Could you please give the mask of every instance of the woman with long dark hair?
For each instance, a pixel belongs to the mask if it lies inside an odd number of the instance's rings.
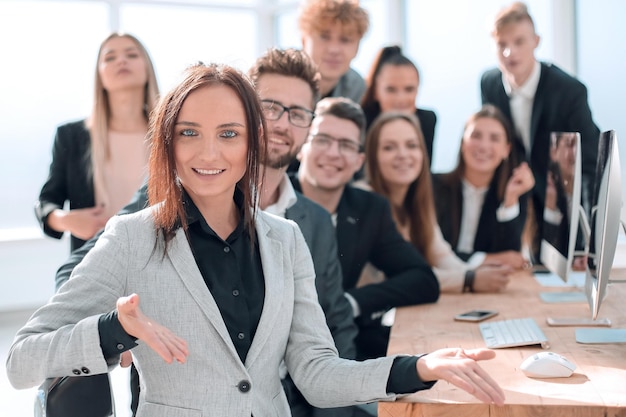
[[[517,269],[528,263],[521,252],[523,234],[527,215],[528,193],[534,186],[534,178],[527,163],[518,164],[512,151],[515,141],[509,122],[497,108],[491,105],[485,105],[468,119],[465,125],[456,167],[450,173],[433,175],[437,218],[445,238],[460,257],[473,263],[490,262],[507,264]]]

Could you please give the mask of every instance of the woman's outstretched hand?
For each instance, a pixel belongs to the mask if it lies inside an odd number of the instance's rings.
[[[478,365],[477,361],[493,359],[496,354],[493,350],[485,349],[478,349],[466,350],[459,348],[448,348],[437,350],[420,358],[417,362],[417,371],[422,381],[444,380],[473,395],[482,402],[499,405],[503,405],[505,398],[503,391],[491,376]]]
[[[155,322],[143,314],[139,307],[139,297],[136,293],[131,295],[119,298],[117,302],[117,306],[118,318],[125,331],[130,335],[144,342],[168,363],[172,363],[175,360],[181,363],[185,363],[188,352],[186,341],[176,335],[167,328]]]

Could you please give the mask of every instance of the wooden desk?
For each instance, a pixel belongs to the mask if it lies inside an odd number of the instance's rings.
[[[417,354],[447,347],[477,348],[485,346],[477,323],[459,322],[452,320],[455,314],[477,308],[498,310],[500,314],[489,320],[533,317],[545,334],[550,344],[549,350],[564,355],[578,367],[570,378],[533,379],[526,377],[520,369],[521,362],[527,357],[541,350],[540,346],[498,349],[496,359],[480,363],[504,389],[507,404],[501,407],[481,403],[472,396],[444,381],[440,381],[430,390],[421,391],[394,402],[379,402],[379,417],[474,416],[505,416],[510,417],[533,416],[626,416],[626,344],[583,345],[575,342],[575,327],[548,327],[546,317],[591,317],[587,303],[549,304],[540,301],[539,293],[546,291],[576,291],[571,289],[541,287],[529,273],[518,273],[503,294],[442,294],[438,303],[398,309],[391,333],[388,354]],[[614,328],[626,328],[626,283],[611,286],[607,297],[601,307],[600,316],[610,318]],[[626,270],[621,270],[615,278],[626,274]]]

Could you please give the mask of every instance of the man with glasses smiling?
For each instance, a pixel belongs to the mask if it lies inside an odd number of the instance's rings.
[[[359,329],[359,334],[356,339],[358,360],[386,355],[389,328],[381,324],[381,316],[393,307],[435,302],[439,295],[439,285],[431,269],[420,253],[399,234],[393,221],[388,201],[377,194],[353,187],[350,183],[354,175],[361,167],[364,161],[363,145],[365,137],[365,117],[360,106],[348,98],[326,98],[318,102],[308,139],[299,153],[300,165],[297,178],[292,178],[295,188],[327,210],[331,215],[336,228],[336,236],[343,276],[343,285],[346,297],[350,300]],[[368,261],[384,273],[387,279],[383,282],[355,288],[364,267]]]

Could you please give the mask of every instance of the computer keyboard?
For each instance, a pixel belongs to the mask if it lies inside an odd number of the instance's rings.
[[[549,347],[547,339],[533,318],[522,318],[518,319],[514,319],[494,321],[479,323],[479,327],[487,347],[490,348],[502,348],[531,345],[540,344],[544,349]]]

